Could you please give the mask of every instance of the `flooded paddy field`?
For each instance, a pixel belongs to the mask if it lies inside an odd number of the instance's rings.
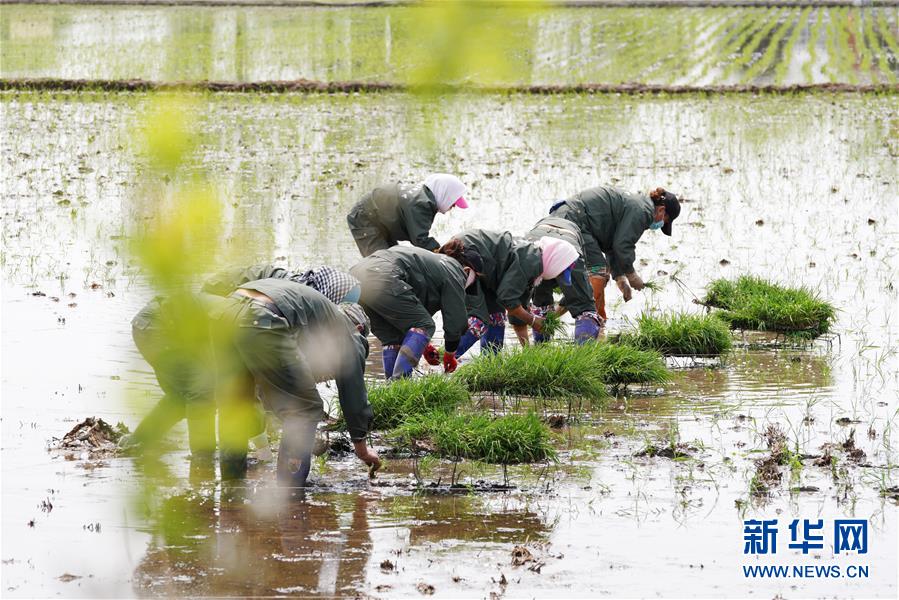
[[[325,8],[94,6],[9,5],[0,14],[0,71],[5,79],[31,78],[175,81],[207,80],[237,82],[288,80],[399,82],[435,74],[448,82],[532,85],[589,83],[675,85],[895,84],[899,73],[899,23],[895,6],[874,7],[688,8],[557,8],[541,11],[508,9],[498,17],[483,8],[465,30],[466,53],[499,53],[509,65],[500,69],[488,63],[481,69],[460,72],[453,63],[433,64],[425,57],[438,41],[431,39],[428,27],[448,15],[415,7]]]
[[[174,431],[170,453],[151,463],[46,449],[86,415],[133,426],[159,397],[151,373],[132,346],[129,318],[153,294],[128,253],[127,239],[148,221],[132,199],[147,168],[133,131],[153,95],[6,92],[0,95],[3,211],[2,554],[3,594],[9,597],[199,595],[527,596],[896,597],[897,566],[897,321],[897,170],[899,115],[892,95],[684,96],[679,97],[478,95],[422,99],[401,95],[193,95],[187,107],[200,121],[196,168],[209,174],[225,200],[225,254],[294,265],[352,265],[358,257],[343,218],[358,196],[383,180],[415,181],[431,169],[458,173],[471,187],[472,208],[435,221],[435,235],[440,241],[469,226],[525,232],[554,200],[604,181],[635,190],[662,185],[685,198],[673,239],[647,232],[638,245],[639,271],[665,285],[626,304],[610,290],[610,332],[621,331],[643,310],[700,310],[692,301],[712,279],[748,273],[814,289],[840,309],[833,335],[801,348],[758,349],[756,337],[737,335],[739,349],[707,368],[680,359],[670,383],[655,389],[631,389],[553,429],[558,462],[499,467],[416,458],[392,458],[372,484],[354,457],[345,454],[317,461],[305,500],[287,500],[274,486],[273,466],[256,463],[243,485],[223,486],[186,458],[183,429]],[[805,557],[781,553],[781,563],[869,565],[870,579],[745,579],[740,565],[769,563],[743,557],[743,518],[779,518],[783,534],[790,519],[869,519],[869,555],[834,557],[832,544]],[[760,479],[758,462],[769,454],[770,426],[781,432],[800,462],[778,468],[779,479]],[[380,360],[374,340],[369,372],[377,377]],[[567,414],[568,405],[539,406],[544,413]],[[375,437],[378,450],[390,457],[391,440]],[[534,403],[522,398],[511,409],[527,410]]]

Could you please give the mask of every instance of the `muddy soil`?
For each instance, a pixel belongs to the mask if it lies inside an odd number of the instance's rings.
[[[891,96],[836,94],[750,97],[466,96],[421,105],[404,95],[201,95],[190,108],[203,118],[197,163],[212,174],[226,199],[227,251],[243,260],[277,257],[290,265],[353,264],[357,254],[342,217],[360,194],[381,181],[413,181],[429,170],[457,171],[471,186],[472,209],[436,220],[434,234],[440,240],[465,227],[530,228],[554,200],[603,181],[638,190],[662,184],[686,198],[672,238],[647,232],[638,247],[638,269],[654,279],[675,273],[680,281],[623,303],[616,290],[609,290],[610,331],[620,331],[644,309],[703,310],[692,302],[711,278],[749,273],[812,287],[841,308],[834,335],[801,349],[770,346],[750,335],[735,353],[714,364],[677,369],[673,383],[641,395],[631,391],[553,430],[559,463],[508,467],[406,458],[391,459],[373,483],[352,455],[324,456],[314,464],[314,485],[303,498],[287,498],[274,486],[272,464],[255,461],[244,484],[225,487],[210,480],[209,466],[188,461],[183,427],[172,432],[171,451],[153,462],[114,456],[97,460],[47,451],[47,446],[90,415],[132,427],[159,396],[151,374],[132,346],[129,319],[153,293],[128,256],[127,235],[148,218],[131,201],[144,164],[128,133],[149,100],[145,94],[0,93],[3,209],[2,568],[4,596],[370,595],[380,597],[528,595],[641,597],[676,593],[706,597],[896,596],[897,452],[892,435],[897,412],[896,248],[897,112]],[[869,564],[869,580],[746,581],[742,575],[743,519],[779,517],[785,530],[788,518],[869,518],[869,556],[834,556],[830,546],[811,558],[786,552],[777,559],[789,563]],[[772,463],[765,494],[752,493],[759,461],[772,454],[765,432],[778,425],[785,448],[799,453],[801,467]],[[684,456],[635,456],[650,445],[682,449]],[[451,138],[423,139],[411,131],[452,131]],[[379,374],[377,350],[369,360],[372,376]],[[555,406],[544,415],[569,414]]]

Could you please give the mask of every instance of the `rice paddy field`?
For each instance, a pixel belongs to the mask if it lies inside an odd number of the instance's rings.
[[[839,92],[630,94],[526,93],[185,93],[179,111],[198,124],[190,165],[173,178],[157,174],[136,132],[160,93],[28,88],[21,80],[266,81],[305,78],[321,81],[401,81],[417,54],[403,47],[413,23],[401,8],[303,8],[2,5],[0,22],[0,195],[2,202],[2,593],[6,597],[260,596],[461,597],[896,597],[899,486],[897,330],[899,111],[895,89]],[[684,199],[672,238],[648,231],[637,245],[638,271],[658,284],[625,304],[613,285],[607,291],[610,335],[631,332],[647,315],[702,314],[710,283],[750,276],[807,291],[837,308],[826,334],[812,340],[735,328],[730,349],[720,356],[667,356],[668,376],[659,383],[611,386],[591,401],[450,389],[466,409],[444,419],[400,422],[411,406],[381,390],[385,428],[405,428],[406,440],[379,430],[372,440],[387,464],[372,482],[353,454],[339,451],[340,431],[331,431],[332,449],[313,465],[314,485],[303,499],[287,499],[274,484],[274,465],[255,462],[243,483],[227,487],[187,460],[186,429],[176,428],[163,456],[150,460],[47,449],[88,415],[133,427],[160,396],[152,373],[133,347],[129,319],[154,293],[128,242],[157,218],[137,197],[151,184],[167,203],[179,187],[202,175],[214,182],[222,201],[221,258],[351,266],[359,257],[343,218],[360,195],[384,181],[416,181],[429,171],[455,172],[469,185],[471,209],[438,218],[432,231],[440,241],[469,226],[527,232],[555,200],[603,182],[641,191],[662,185]],[[556,8],[527,16],[528,41],[502,85],[645,84],[697,85],[822,83],[889,84],[898,75],[896,7],[820,8]],[[835,555],[831,542],[807,555],[786,548],[790,519],[867,519],[868,554]],[[766,564],[868,566],[868,578],[746,578],[742,566]],[[744,519],[780,519],[777,557],[744,556]],[[506,428],[534,462],[502,461],[513,449],[479,443]],[[380,347],[373,338],[367,373],[380,380]],[[454,382],[479,359],[477,347],[464,359]],[[336,406],[335,391],[321,385],[322,393]],[[518,345],[510,328],[505,346]]]
[[[508,10],[497,20],[486,8],[470,18],[467,27],[491,41],[485,48],[471,47],[471,36],[465,36],[466,51],[498,51],[508,63],[502,70],[489,63],[476,70],[444,70],[440,78],[450,82],[528,85],[625,84],[682,85],[780,85],[822,83],[895,84],[899,73],[899,22],[895,5],[862,8],[855,6],[756,7],[570,8]],[[160,82],[205,80],[243,82],[307,79],[321,81],[402,82],[433,67],[426,56],[428,21],[447,17],[439,9],[407,7],[323,8],[120,6],[49,6],[21,4],[5,6],[0,17],[0,68],[3,78],[101,79],[106,80],[139,79]]]

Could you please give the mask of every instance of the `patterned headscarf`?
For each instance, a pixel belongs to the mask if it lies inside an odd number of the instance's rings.
[[[346,301],[347,295],[359,288],[359,281],[349,274],[328,266],[316,266],[290,279],[295,281],[310,286],[336,304]],[[353,294],[357,298],[359,294]]]

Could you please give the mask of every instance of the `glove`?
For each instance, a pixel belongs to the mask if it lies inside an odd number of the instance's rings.
[[[632,291],[625,276],[618,276],[616,280],[617,285],[623,296],[625,302],[630,301],[632,297]]]
[[[431,344],[427,344],[423,353],[423,356],[428,364],[432,366],[436,366],[440,364],[440,358],[438,350]]]
[[[644,289],[644,283],[642,279],[635,271],[626,275],[627,280],[632,288],[638,291]]]
[[[443,356],[443,365],[445,373],[453,373],[457,369],[458,363],[455,357],[454,353],[449,352],[445,352]]]

